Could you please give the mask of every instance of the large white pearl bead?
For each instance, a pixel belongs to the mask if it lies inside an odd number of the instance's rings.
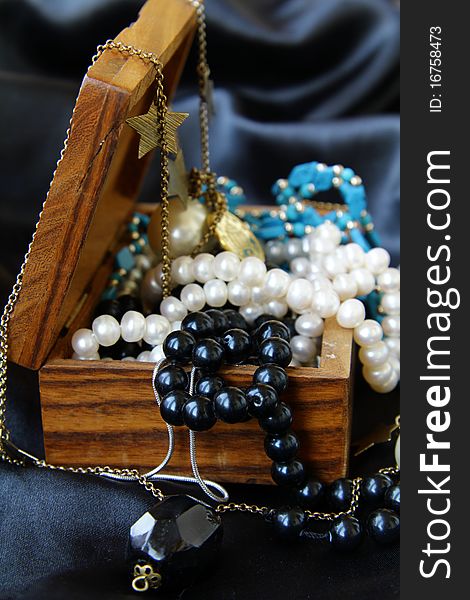
[[[391,354],[397,358],[400,359],[400,338],[398,337],[386,337],[384,340],[389,350],[390,354]]]
[[[251,296],[251,289],[243,283],[236,279],[227,283],[228,301],[235,306],[242,306],[250,302]]]
[[[178,285],[185,285],[194,281],[193,264],[193,259],[189,256],[181,256],[176,258],[172,261],[171,270],[171,276],[172,282]]]
[[[210,280],[214,278],[214,272],[213,268],[214,256],[208,253],[201,253],[196,256],[193,261],[193,272],[195,280],[201,283],[205,283]]]
[[[345,262],[339,255],[335,254],[330,254],[325,256],[323,260],[323,266],[326,272],[330,278],[333,278],[339,274],[346,273],[347,267]]]
[[[250,325],[254,323],[255,319],[263,313],[263,307],[259,305],[251,304],[251,303],[244,306],[240,307],[239,312]]]
[[[336,246],[333,240],[329,238],[326,238],[315,235],[316,231],[315,230],[313,237],[309,239],[309,250],[311,255],[325,255],[333,252]]]
[[[346,300],[350,298],[354,298],[358,294],[358,289],[355,277],[349,273],[340,273],[334,277],[333,284],[333,288],[338,295],[341,301]]]
[[[119,322],[111,315],[101,315],[94,319],[92,326],[92,330],[99,345],[107,347],[114,345],[119,340],[121,333]]]
[[[212,307],[218,308],[223,306],[227,303],[228,295],[227,284],[223,281],[216,279],[212,279],[204,284],[204,291],[206,298],[207,304]]]
[[[285,245],[283,241],[277,240],[267,242],[264,249],[265,251],[266,261],[273,264],[282,264],[285,260],[286,257],[285,252]]]
[[[314,292],[322,290],[333,290],[333,285],[331,281],[327,277],[320,273],[311,273],[307,278],[312,284]]]
[[[161,315],[167,318],[170,323],[176,321],[181,321],[188,313],[187,309],[183,303],[178,299],[172,296],[163,299],[160,305],[160,309]]]
[[[385,293],[382,297],[381,301],[381,305],[385,313],[389,315],[400,315],[400,292],[393,292],[391,293]]]
[[[287,303],[290,309],[298,313],[302,312],[310,308],[313,296],[313,286],[309,280],[302,278],[291,281],[290,283],[286,298]]]
[[[378,275],[377,282],[382,291],[386,293],[399,291],[400,287],[400,273],[399,269],[393,268],[388,268]]]
[[[150,355],[151,362],[158,362],[166,357],[163,350],[163,346],[161,344],[156,346],[151,350]]]
[[[381,365],[387,361],[389,355],[389,351],[387,346],[382,340],[373,345],[369,346],[364,346],[360,349],[359,353],[359,357],[361,361],[365,366],[374,368]]]
[[[263,304],[269,301],[270,297],[264,285],[260,286],[255,286],[251,288],[251,299],[252,303],[259,304]]]
[[[363,366],[362,372],[365,380],[370,384],[378,385],[387,382],[391,375],[393,370],[391,363],[388,360],[383,363],[379,365],[375,366]]]
[[[266,275],[266,264],[260,259],[254,256],[245,258],[241,261],[239,274],[238,277],[241,282],[248,286],[252,287],[257,285],[261,285],[264,283],[264,279]]]
[[[325,221],[316,228],[314,232],[317,237],[330,240],[337,246],[340,244],[342,236],[341,230],[334,224],[330,221]]]
[[[321,336],[323,334],[324,326],[324,320],[316,313],[309,312],[301,315],[296,319],[295,324],[295,328],[298,334],[304,336],[312,337],[313,338]]]
[[[389,267],[390,261],[390,254],[383,248],[373,248],[366,253],[365,258],[365,263],[366,267],[370,270],[373,275],[378,275],[384,271]]]
[[[398,375],[393,369],[387,381],[380,383],[371,383],[371,388],[375,391],[379,393],[388,393],[392,391],[397,386],[399,379]]]
[[[294,259],[302,255],[303,251],[302,240],[295,238],[289,238],[285,243],[285,252],[286,258],[289,263]]]
[[[302,335],[292,336],[290,343],[293,358],[297,360],[301,363],[308,363],[312,362],[316,355],[317,351],[316,343],[312,338]]]
[[[383,318],[381,325],[385,335],[391,337],[400,337],[400,315],[390,315]]]
[[[351,270],[363,267],[365,260],[365,254],[363,249],[358,244],[354,243],[349,243],[344,246],[344,254],[346,258],[348,268]]]
[[[201,286],[194,283],[190,283],[185,286],[181,291],[180,296],[181,301],[190,312],[200,311],[206,303],[206,299],[205,294]]]
[[[337,312],[336,318],[339,325],[345,328],[354,328],[360,325],[365,320],[365,308],[361,301],[354,299],[348,299],[341,304]]]
[[[75,352],[80,358],[91,357],[97,354],[99,348],[99,344],[92,330],[83,328],[76,331],[73,336],[71,341],[72,347]]]
[[[358,326],[354,330],[354,338],[356,342],[359,346],[370,346],[375,344],[381,341],[383,336],[383,331],[381,325],[377,322],[371,319],[366,319]]]
[[[325,319],[336,315],[340,306],[340,301],[338,295],[333,289],[324,288],[314,292],[311,305],[312,311],[318,313],[319,316]]]
[[[306,277],[311,271],[311,263],[309,259],[305,257],[298,257],[293,259],[290,263],[289,267],[290,271],[294,276],[299,277]]]
[[[275,318],[280,319],[284,317],[288,311],[288,307],[286,303],[280,300],[274,299],[263,305],[263,312],[269,315],[273,315]]]
[[[289,274],[281,269],[275,268],[268,271],[265,280],[264,285],[267,292],[270,298],[274,299],[281,298],[285,296],[288,290],[291,278],[290,278]]]
[[[146,330],[143,338],[145,342],[153,346],[160,344],[162,344],[167,335],[170,333],[170,324],[167,318],[161,315],[152,314],[146,317]]]
[[[354,269],[349,273],[353,276],[357,286],[357,295],[362,296],[367,295],[375,289],[375,278],[369,270],[365,268],[357,268],[359,269]]]
[[[144,338],[146,327],[146,319],[140,312],[130,310],[126,312],[121,319],[121,335],[125,342],[138,342]]]
[[[215,256],[213,263],[213,270],[216,278],[220,279],[227,282],[231,281],[237,278],[240,268],[240,259],[235,253],[227,251],[226,252],[222,252]]]

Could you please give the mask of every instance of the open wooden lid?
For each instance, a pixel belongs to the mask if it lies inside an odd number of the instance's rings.
[[[72,116],[68,143],[55,173],[32,245],[29,259],[24,273],[23,286],[10,322],[9,341],[9,360],[32,369],[39,369],[45,362],[51,349],[74,310],[135,202],[149,160],[138,158],[138,135],[125,122],[127,117],[146,112],[155,94],[155,67],[135,56],[129,56],[114,50],[106,50],[85,75]],[[165,85],[168,98],[174,92],[191,44],[196,26],[195,10],[187,0],[148,0],[140,11],[137,21],[117,35],[116,41],[156,54],[164,66]]]

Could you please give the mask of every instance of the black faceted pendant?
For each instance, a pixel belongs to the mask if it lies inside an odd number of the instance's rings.
[[[204,504],[186,495],[173,495],[154,506],[131,526],[129,542],[129,552],[134,570],[133,588],[137,591],[141,591],[162,586],[169,587],[184,587],[189,585],[204,571],[214,563],[219,552],[222,538],[222,524],[220,516],[212,509]]]

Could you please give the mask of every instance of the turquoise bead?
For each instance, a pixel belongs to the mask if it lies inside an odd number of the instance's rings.
[[[375,229],[366,233],[367,238],[372,247],[377,247],[381,246],[381,240],[379,235],[376,231]]]
[[[371,249],[369,244],[364,237],[362,233],[359,229],[355,228],[354,228],[350,230],[350,236],[352,241],[362,247],[363,250],[367,252],[367,251]]]
[[[297,220],[299,215],[299,212],[293,204],[289,204],[286,210],[286,212],[287,220],[291,222]]]
[[[305,233],[305,227],[303,223],[297,222],[293,224],[293,232],[294,236],[299,237],[303,237]]]
[[[322,217],[318,213],[313,207],[306,207],[302,215],[302,221],[305,225],[309,225],[313,227],[320,225],[323,221]]]
[[[129,248],[126,246],[121,249],[116,255],[115,263],[118,269],[124,269],[129,272],[135,265],[135,261],[134,257]]]
[[[316,167],[319,162],[313,161],[315,162],[306,163],[298,165],[294,167],[288,177],[289,184],[294,187],[299,187],[304,184],[311,182],[316,172]]]
[[[351,168],[345,167],[347,168],[344,168],[341,174],[341,178],[345,181],[350,181],[353,176],[354,178],[355,173]]]
[[[304,198],[306,199],[310,199],[315,195],[316,191],[313,183],[307,183],[300,186],[300,195]]]

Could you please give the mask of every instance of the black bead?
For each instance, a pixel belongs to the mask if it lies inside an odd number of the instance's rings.
[[[333,510],[338,511],[345,511],[349,509],[352,498],[352,487],[353,483],[350,479],[342,478],[333,482],[328,489],[328,500]]]
[[[181,330],[190,333],[196,339],[211,337],[214,332],[214,320],[205,312],[197,311],[186,315],[181,324]]]
[[[256,383],[266,384],[272,387],[280,394],[287,389],[288,381],[288,376],[285,370],[281,367],[275,364],[269,364],[269,363],[259,367],[255,372],[253,376],[253,382]]]
[[[174,331],[169,333],[163,344],[163,350],[166,357],[175,362],[182,364],[188,363],[191,359],[192,353],[195,343],[194,337],[189,333],[182,331]]]
[[[280,402],[269,414],[260,418],[259,423],[262,429],[268,433],[277,434],[283,434],[289,429],[292,424],[293,419],[291,409],[284,403]]]
[[[188,383],[188,377],[186,373],[182,368],[175,365],[169,365],[159,370],[155,377],[155,385],[160,395],[164,396],[172,391],[179,390],[186,390]]]
[[[188,393],[182,390],[175,390],[168,393],[161,402],[160,411],[163,420],[167,423],[174,426],[179,426],[184,425],[183,412],[184,407],[191,397]]]
[[[384,499],[385,501],[385,505],[390,509],[397,513],[401,512],[400,511],[400,484],[395,484],[386,490]]]
[[[299,537],[307,522],[307,517],[304,511],[298,507],[291,508],[283,508],[276,510],[273,519],[273,525],[277,534],[282,538],[286,540],[292,540]]]
[[[361,524],[355,517],[348,515],[341,515],[334,520],[330,528],[330,543],[336,550],[345,551],[350,551],[355,549],[361,541],[363,536],[363,532]]]
[[[254,324],[257,328],[261,326],[264,322],[276,320],[276,318],[274,315],[266,314],[262,314],[255,319]]]
[[[212,375],[202,376],[197,382],[196,385],[196,390],[197,394],[213,399],[214,395],[224,386],[224,382],[222,378],[218,376]]]
[[[220,389],[214,396],[214,407],[217,418],[227,423],[237,423],[246,421],[248,416],[248,404],[244,392],[239,388],[231,386],[227,386]]]
[[[138,561],[152,566],[154,571],[162,576],[162,586],[166,588],[177,587],[183,588],[189,586],[208,569],[213,568],[220,552],[222,537],[222,524],[220,516],[207,505],[187,496],[180,495],[176,496],[168,496],[145,513],[131,528],[129,543],[129,559],[132,570]]]
[[[246,391],[246,396],[249,408],[249,411],[251,415],[259,418],[267,416],[271,414],[278,404],[278,395],[274,388],[268,385],[262,384],[249,386]]]
[[[259,326],[256,332],[256,336],[260,345],[262,341],[272,338],[280,338],[288,342],[290,341],[290,333],[288,328],[285,324],[280,321],[276,320],[268,320]]]
[[[193,431],[206,431],[213,427],[217,420],[214,411],[213,403],[210,399],[203,396],[195,395],[185,404],[183,411],[184,424]]]
[[[304,483],[306,474],[305,473],[305,469],[303,463],[298,460],[294,460],[290,462],[286,463],[273,462],[271,472],[272,478],[277,485],[286,486],[299,487]]]
[[[227,362],[233,364],[238,363],[247,358],[250,354],[252,347],[252,343],[250,335],[245,330],[234,328],[236,329],[230,329],[226,331],[223,337],[223,345]]]
[[[141,346],[138,342],[126,342],[122,339],[115,345],[114,358],[117,360],[121,360],[129,356],[136,358],[141,351],[142,351]]]
[[[260,344],[258,356],[260,364],[273,363],[286,368],[290,363],[292,359],[292,354],[289,343],[283,339],[279,338],[270,338],[265,340]]]
[[[282,321],[288,327],[290,334],[291,338],[299,334],[296,332],[295,325],[296,319],[292,317],[284,317]]]
[[[388,509],[378,509],[370,514],[367,523],[367,528],[370,536],[378,543],[385,544],[391,543],[397,540],[400,534],[400,518],[396,513]]]
[[[233,328],[242,329],[248,332],[249,328],[247,322],[239,312],[233,309],[225,309],[224,313],[228,320],[229,324],[229,328]]]
[[[224,360],[224,351],[222,346],[214,340],[207,338],[208,339],[199,340],[194,346],[192,354],[192,361],[194,366],[202,369],[210,373],[213,373],[219,370]]]
[[[362,483],[361,490],[364,499],[369,502],[379,502],[383,501],[386,490],[393,485],[393,480],[389,476],[379,473],[372,476],[366,477]]]
[[[230,325],[229,320],[226,315],[222,310],[212,308],[208,310],[207,309],[206,314],[212,318],[214,325],[214,330],[215,334],[221,336],[229,329]]]
[[[296,456],[299,449],[299,442],[297,437],[294,432],[289,431],[283,435],[277,435],[269,434],[265,436],[264,446],[266,454],[270,459],[276,462],[288,462]]]
[[[321,503],[325,495],[325,484],[315,479],[311,478],[306,481],[304,485],[296,489],[294,492],[296,500],[301,506],[310,509],[317,509]]]

